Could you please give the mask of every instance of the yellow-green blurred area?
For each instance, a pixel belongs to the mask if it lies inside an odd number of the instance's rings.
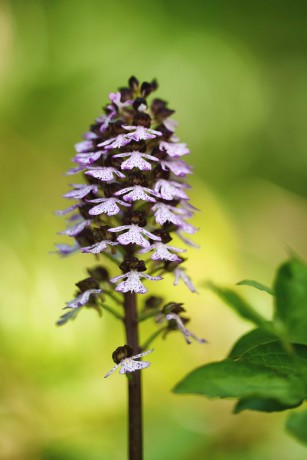
[[[224,358],[236,338],[252,326],[239,319],[203,287],[206,279],[231,286],[243,278],[251,278],[267,284],[271,283],[275,267],[293,251],[306,258],[307,74],[306,47],[307,43],[306,2],[291,0],[186,1],[179,0],[131,1],[77,0],[2,0],[0,4],[1,194],[1,264],[0,357],[1,361],[0,460],[122,460],[126,454],[126,377],[116,374],[104,381],[103,376],[112,366],[111,352],[125,341],[121,325],[106,312],[100,319],[95,311],[84,309],[76,320],[58,329],[54,324],[74,291],[74,283],[86,276],[85,268],[95,262],[91,255],[77,255],[62,259],[50,254],[54,243],[64,241],[55,233],[65,228],[64,220],[53,215],[53,210],[66,207],[61,195],[67,191],[69,179],[62,174],[70,167],[75,144],[106,103],[108,93],[124,85],[132,73],[142,80],[158,79],[160,86],[157,96],[168,100],[179,124],[178,135],[190,146],[192,153],[187,159],[194,167],[191,196],[193,204],[201,209],[192,222],[201,229],[195,237],[202,249],[189,249],[187,267],[201,295],[192,294],[183,286],[173,287],[171,276],[160,283],[147,283],[152,293],[165,295],[166,300],[184,301],[191,319],[191,330],[208,340],[208,344],[186,346],[181,335],[174,333],[156,342],[150,368],[143,372],[144,392],[146,460],[210,460],[306,459],[307,451],[283,432],[284,415],[248,412],[233,416],[231,401],[209,401],[202,397],[173,395],[170,390],[187,372],[204,363]],[[267,318],[271,313],[271,298],[246,286],[238,288]],[[148,322],[141,331],[143,341],[155,329],[154,322]]]

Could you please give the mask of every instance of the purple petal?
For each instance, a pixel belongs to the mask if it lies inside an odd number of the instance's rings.
[[[76,144],[75,143],[75,148],[76,152],[80,153],[84,153],[89,151],[89,150],[93,148],[93,142],[90,140],[85,140],[80,142]]]
[[[92,185],[78,184],[76,185],[78,186],[74,185],[76,189],[68,192],[62,196],[66,198],[79,199],[83,198],[91,192],[95,194],[99,193],[98,192],[98,189],[96,185]]]
[[[79,234],[84,228],[90,225],[91,221],[89,220],[85,220],[72,227],[70,227],[63,231],[59,232],[59,234],[65,234],[69,236],[75,236]]]

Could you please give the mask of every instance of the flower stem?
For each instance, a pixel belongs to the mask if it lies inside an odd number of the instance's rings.
[[[142,423],[142,406],[141,383],[141,376],[139,371],[131,373],[131,379],[128,380],[128,421],[129,425],[128,429],[129,445],[129,460],[143,460],[143,446]],[[128,345],[133,348],[133,353],[139,353],[140,351],[138,335],[138,324],[136,298],[136,294],[131,292],[126,292],[124,298],[125,320],[126,337]]]

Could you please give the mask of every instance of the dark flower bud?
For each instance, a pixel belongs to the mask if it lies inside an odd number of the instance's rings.
[[[137,185],[144,186],[146,187],[148,185],[146,177],[144,174],[138,171],[134,172],[129,175],[129,184],[132,185]]]
[[[125,345],[117,348],[112,354],[112,358],[115,363],[118,364],[124,359],[133,356],[133,350],[130,346],[126,345]]]
[[[183,303],[180,303],[170,302],[163,306],[162,311],[163,314],[166,315],[170,313],[174,313],[178,315],[186,310],[183,308],[182,307]]]
[[[169,139],[173,134],[173,132],[167,129],[164,124],[160,124],[156,129],[162,133],[162,137],[161,135],[160,140],[165,140],[165,141],[169,140]]]
[[[131,91],[130,89],[126,87],[123,87],[119,89],[119,90],[121,94],[121,102],[125,102],[132,99],[133,96]]]
[[[135,99],[133,103],[133,107],[137,112],[141,106],[142,111],[143,110],[147,108],[147,103],[145,99],[139,97]]]
[[[109,280],[109,274],[107,270],[107,269],[100,265],[90,269],[87,269],[88,272],[91,277],[98,281],[105,281]]]
[[[126,130],[121,126],[125,124],[126,123],[122,120],[118,120],[109,124],[109,129],[110,135],[115,137],[116,136],[120,134],[126,133]]]
[[[90,277],[83,280],[82,280],[75,284],[79,289],[81,293],[86,291],[90,289],[98,289],[99,287],[98,281],[91,277]]]
[[[92,231],[95,238],[95,241],[98,242],[103,240],[116,241],[116,235],[113,233],[108,231],[109,227],[105,225],[104,225],[97,228],[93,228],[93,230]]]
[[[156,79],[153,79],[151,82],[151,87],[152,91],[156,91],[158,87],[158,83]]]
[[[125,273],[126,273],[132,270],[136,270],[140,272],[145,271],[146,271],[146,267],[144,261],[140,260],[135,257],[128,257],[130,258],[126,258],[120,265],[120,269]]]
[[[138,90],[139,85],[139,81],[138,80],[135,76],[131,76],[128,81],[129,86],[130,90],[134,92]]]
[[[154,231],[153,234],[160,237],[163,244],[165,244],[169,243],[172,239],[172,238],[169,233],[159,229]]]
[[[133,224],[137,225],[141,227],[145,227],[147,224],[146,218],[144,212],[137,211],[133,211],[126,214],[126,216],[124,218],[124,223],[125,225],[129,225]]]
[[[150,296],[150,297],[146,299],[145,304],[145,308],[148,309],[156,309],[160,307],[163,301],[163,298],[155,296]]]
[[[170,176],[170,171],[167,171],[163,170],[161,166],[159,165],[153,169],[152,174],[153,178],[157,180],[160,179],[164,179],[168,180]]]
[[[143,140],[139,140],[141,141],[132,141],[121,149],[122,152],[127,152],[138,151],[144,153],[146,152],[147,146],[145,141]]]
[[[77,242],[81,247],[85,247],[93,244],[96,242],[93,234],[90,228],[86,227],[77,235],[76,234],[75,239]]]
[[[119,191],[121,188],[120,184],[113,182],[115,183],[107,184],[104,187],[104,194],[106,198],[108,198],[113,197],[115,193]]]
[[[151,94],[152,90],[152,88],[151,83],[145,82],[143,82],[141,86],[141,95],[144,97],[146,97]]]
[[[134,117],[133,120],[133,125],[138,126],[142,126],[146,128],[150,128],[151,124],[151,117],[147,114],[143,112],[137,112]]]

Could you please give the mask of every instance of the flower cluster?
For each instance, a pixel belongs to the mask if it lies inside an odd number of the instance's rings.
[[[175,112],[169,109],[165,100],[155,98],[149,103],[148,98],[157,87],[156,81],[140,83],[135,77],[130,77],[129,86],[109,95],[110,102],[105,108],[105,114],[97,118],[84,135],[84,140],[75,145],[76,154],[73,160],[77,165],[66,173],[72,175],[81,172],[86,183],[74,183],[64,197],[75,202],[64,211],[56,211],[60,215],[70,215],[67,228],[62,233],[74,239],[74,245],[57,244],[58,252],[63,256],[77,251],[96,254],[106,253],[117,254],[124,273],[110,280],[113,282],[124,280],[115,289],[122,292],[133,291],[139,293],[148,292],[140,279],[161,280],[161,276],[151,277],[141,259],[139,265],[131,257],[147,253],[151,256],[149,261],[167,271],[171,262],[171,271],[177,270],[175,284],[180,277],[191,290],[195,290],[186,276],[180,276],[182,269],[177,266],[184,261],[180,255],[186,250],[169,244],[172,239],[172,235],[176,235],[187,244],[193,244],[182,233],[193,234],[197,229],[185,220],[193,215],[195,208],[189,204],[186,191],[189,187],[185,180],[185,176],[191,173],[191,167],[181,158],[190,153],[186,145],[180,142],[175,133],[175,122],[169,118]]]

